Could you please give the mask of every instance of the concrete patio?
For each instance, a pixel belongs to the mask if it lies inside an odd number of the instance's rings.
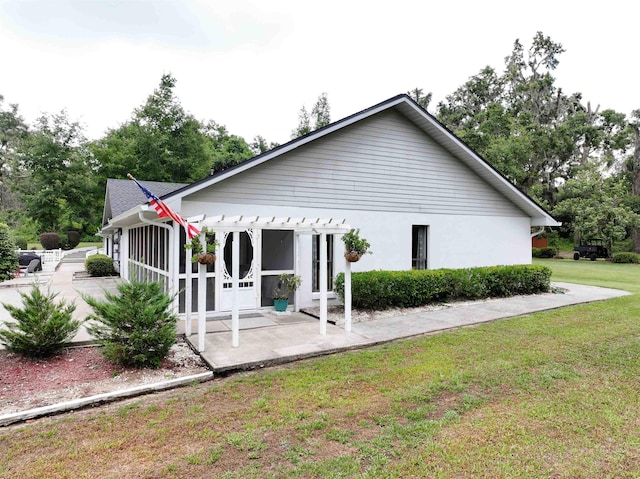
[[[555,287],[565,290],[564,294],[546,294],[447,304],[442,307],[421,312],[353,324],[352,332],[348,333],[341,327],[328,324],[326,336],[319,335],[319,321],[303,313],[293,313],[289,316],[277,316],[273,313],[256,314],[240,318],[240,344],[238,348],[231,347],[231,329],[230,320],[208,321],[205,348],[201,355],[216,374],[255,368],[374,345],[399,339],[482,323],[498,319],[517,316],[534,312],[628,295],[623,291],[591,286],[563,283],[554,283]],[[186,339],[197,348],[197,334]]]

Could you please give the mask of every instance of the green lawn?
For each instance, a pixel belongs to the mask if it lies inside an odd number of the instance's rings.
[[[578,261],[570,259],[556,260],[558,259],[534,259],[534,264],[544,265],[552,269],[552,281],[571,282],[599,286],[624,290],[635,293],[640,292],[640,265],[628,264],[617,264],[603,260],[591,261],[583,259]]]
[[[0,478],[127,477],[164,478],[516,478],[631,478],[640,477],[640,305],[637,294],[625,297],[550,311],[351,352],[245,374],[177,390],[0,430]],[[547,262],[554,270],[554,280],[600,282],[601,286],[622,285],[636,291],[637,267],[566,261]]]

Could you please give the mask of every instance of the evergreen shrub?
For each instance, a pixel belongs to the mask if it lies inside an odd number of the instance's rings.
[[[551,247],[535,248],[536,247],[532,248],[532,257],[537,258],[552,258],[555,256],[556,252],[555,248]]]
[[[67,304],[63,300],[56,304],[55,299],[58,293],[53,293],[49,291],[45,295],[36,284],[29,293],[21,293],[23,308],[3,303],[4,307],[17,322],[7,322],[0,332],[0,341],[10,350],[27,356],[36,358],[49,356],[58,352],[68,344],[78,331],[82,321],[72,319],[72,315],[76,308],[75,304]]]
[[[94,277],[109,276],[114,275],[116,272],[114,266],[113,259],[106,255],[100,254],[94,254],[85,259],[85,268],[89,275]]]
[[[6,224],[0,223],[0,281],[9,280],[19,268],[17,252],[15,252],[16,246],[9,234],[9,229]]]
[[[47,233],[42,233],[39,238],[42,246],[45,250],[49,250],[56,249],[60,248],[60,237],[57,233],[53,232],[49,232]]]
[[[105,292],[105,301],[83,294],[83,299],[92,307],[93,313],[87,318],[96,321],[86,328],[104,347],[103,353],[110,360],[120,365],[142,367],[159,367],[176,339],[176,330],[177,316],[170,311],[171,297],[163,292],[159,283],[125,282],[118,286],[118,294]]]
[[[22,237],[14,237],[13,240],[17,249],[26,250],[28,247],[28,243],[26,239]]]
[[[67,239],[69,243],[70,247],[70,249],[76,248],[80,242],[81,237],[79,231],[69,230],[67,233]]]
[[[617,253],[613,256],[611,261],[614,263],[627,263],[640,264],[640,255],[630,252],[620,252],[622,253]]]
[[[480,267],[476,268],[402,271],[373,271],[352,273],[352,304],[354,308],[360,309],[381,310],[393,307],[415,307],[433,303],[465,299],[478,299],[492,297],[504,297],[521,294],[532,294],[549,291],[551,270],[545,266],[535,265],[514,265],[510,266]],[[344,301],[344,273],[339,273],[336,278],[334,290]]]

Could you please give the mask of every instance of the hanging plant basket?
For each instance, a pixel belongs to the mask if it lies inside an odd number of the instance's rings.
[[[348,262],[358,262],[362,256],[362,255],[356,252],[348,252],[344,254],[345,258]]]
[[[217,258],[215,254],[211,253],[201,253],[197,254],[197,262],[201,264],[209,265],[210,264],[214,264]]]

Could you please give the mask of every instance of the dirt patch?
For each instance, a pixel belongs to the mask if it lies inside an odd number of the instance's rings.
[[[74,399],[127,389],[138,386],[183,377],[208,371],[203,361],[185,343],[179,342],[174,345],[160,368],[154,369],[123,368],[112,363],[101,354],[99,346],[65,348],[60,354],[46,359],[32,360],[18,354],[0,350],[0,416],[37,407],[47,406]]]

